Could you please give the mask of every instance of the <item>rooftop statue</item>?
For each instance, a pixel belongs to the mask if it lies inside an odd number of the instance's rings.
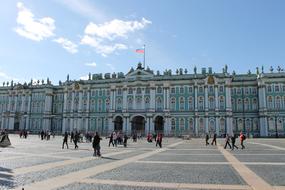
[[[194,66],[194,74],[197,74],[197,68],[198,67]]]
[[[141,63],[139,61],[137,68],[138,69],[142,70],[143,68]]]

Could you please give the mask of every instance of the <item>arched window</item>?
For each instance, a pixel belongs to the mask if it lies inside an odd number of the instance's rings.
[[[244,101],[244,110],[249,110],[249,99],[247,97]]]
[[[252,108],[253,110],[257,110],[258,109],[257,106],[257,99],[255,98],[253,98],[252,103]]]
[[[91,112],[94,112],[95,110],[95,100],[93,99],[92,98],[90,108]],[[71,102],[70,104],[69,107],[70,105],[71,106]],[[71,107],[69,109],[70,111]],[[72,101],[68,101],[70,102]]]
[[[176,127],[176,123],[175,118],[172,118],[171,121],[171,130],[174,131]]]
[[[182,85],[180,88],[180,94],[183,94],[184,92],[184,87]]]
[[[225,110],[225,101],[224,96],[220,96],[219,99],[219,109],[223,110],[224,108]]]
[[[188,109],[190,110],[194,110],[193,98],[191,97],[189,97],[188,102]]]
[[[240,100],[239,98],[237,101],[237,109],[238,111],[242,111],[242,106],[243,108],[242,102],[241,98]]]
[[[106,111],[109,111],[110,107],[110,100],[108,99],[105,100]]]
[[[170,108],[173,112],[175,110],[176,106],[176,101],[175,97],[172,97],[171,100],[170,104]]]
[[[184,131],[185,129],[185,122],[184,118],[180,118],[179,123],[179,127],[180,131]]]
[[[145,97],[145,109],[149,109],[150,107],[150,101],[149,97]]]
[[[194,123],[192,118],[190,118],[189,121],[189,131],[190,133],[194,133]]]
[[[156,110],[162,110],[162,101],[161,97],[157,97],[156,102]]]
[[[140,97],[136,97],[136,105],[137,109],[141,109],[142,107],[142,98]]]
[[[280,96],[276,96],[275,99],[275,107],[276,109],[280,109],[281,107],[281,100]]]
[[[273,109],[273,100],[272,96],[269,96],[267,99],[267,103],[268,109]]]
[[[235,99],[231,98],[232,108],[232,110],[236,110]]]
[[[215,109],[215,100],[213,96],[210,96],[209,99],[209,109],[211,110]]]
[[[201,95],[198,100],[198,108],[199,110],[203,110],[204,108],[204,99]]]
[[[134,98],[130,97],[128,99],[128,109],[132,109],[133,107],[133,99]]]
[[[122,110],[122,101],[121,97],[120,97],[116,99],[116,110]]]
[[[98,111],[101,112],[102,110],[102,100],[100,98],[98,101]]]
[[[182,110],[182,112],[185,108],[185,101],[184,97],[180,97],[179,102],[179,110]]]

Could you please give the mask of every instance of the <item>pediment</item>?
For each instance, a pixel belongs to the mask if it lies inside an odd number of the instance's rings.
[[[141,69],[136,69],[138,70],[135,70],[131,72],[126,75],[126,78],[130,79],[131,78],[152,78],[153,76],[153,74],[152,73]]]

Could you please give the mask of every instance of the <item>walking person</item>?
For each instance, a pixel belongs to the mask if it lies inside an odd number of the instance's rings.
[[[217,141],[216,143],[217,135],[218,134],[214,133],[213,139],[211,143],[211,145],[216,145]]]
[[[111,132],[109,139],[109,148],[111,144],[112,144],[114,148],[113,136]]]
[[[69,147],[68,146],[68,134],[69,133],[65,132],[63,140],[62,149],[64,149],[64,144],[66,144],[68,150]]]
[[[156,147],[158,144],[161,149],[162,147],[162,134],[158,134],[156,143]]]
[[[228,145],[230,148],[231,149],[232,148],[229,142],[230,140],[230,138],[228,134],[226,134],[225,140],[225,144],[224,149],[226,149]]]
[[[71,143],[74,139],[74,132],[72,130],[71,135],[70,141]]]
[[[245,148],[244,143],[244,139],[245,141],[246,137],[242,132],[241,130],[240,135],[241,148],[242,147],[241,149],[244,149]]]
[[[128,137],[126,133],[124,136],[123,144],[125,148],[126,146],[127,148],[127,143]]]
[[[207,132],[205,138],[206,142],[206,146],[209,145],[209,141],[208,143],[209,139],[209,134]]]
[[[234,148],[238,149],[238,148],[235,144],[236,139],[236,135],[234,134],[231,138],[232,146],[232,150],[234,150]]]
[[[79,134],[76,130],[74,137],[73,142],[74,140],[75,149],[78,149],[78,145],[77,144],[79,140]]]
[[[118,141],[116,132],[114,131],[112,135],[113,135],[113,140],[116,147],[117,147]]]
[[[102,137],[101,139],[98,133],[99,132],[96,132],[94,137],[93,139],[93,143],[92,143],[94,151],[93,156],[96,156],[101,157],[100,148],[100,142],[102,139]]]

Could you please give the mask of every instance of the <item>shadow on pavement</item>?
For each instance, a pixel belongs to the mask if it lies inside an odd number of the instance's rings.
[[[11,169],[0,167],[0,188],[1,190],[4,186],[4,190],[6,188],[11,189],[9,188],[13,188],[15,187],[14,178],[12,174],[13,173]]]

